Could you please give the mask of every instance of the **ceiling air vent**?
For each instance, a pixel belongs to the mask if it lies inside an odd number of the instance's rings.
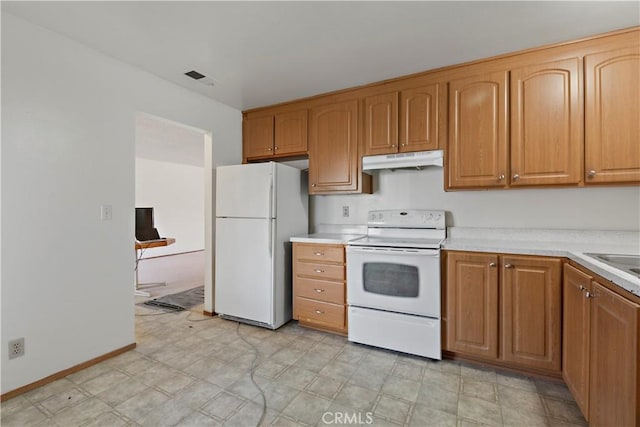
[[[208,86],[214,86],[214,80],[194,70],[192,70],[185,73],[184,74],[189,77],[190,77],[198,82]]]

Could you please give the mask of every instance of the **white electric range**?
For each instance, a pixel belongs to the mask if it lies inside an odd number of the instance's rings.
[[[368,212],[368,232],[366,237],[348,242],[347,251],[347,294],[349,327],[348,338],[351,341],[441,360],[440,246],[446,237],[445,211],[427,210],[381,210]]]

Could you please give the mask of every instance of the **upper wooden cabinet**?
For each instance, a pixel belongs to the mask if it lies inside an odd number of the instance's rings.
[[[274,153],[277,155],[284,155],[303,154],[307,152],[308,146],[307,140],[308,136],[307,121],[308,111],[306,109],[296,111],[281,113],[275,115],[275,120]]]
[[[340,192],[344,193],[371,192],[371,177],[360,172],[361,167],[358,155],[358,100],[353,100],[325,105],[311,109],[310,114],[309,153],[309,194],[333,193]]]
[[[307,155],[307,109],[291,111],[261,117],[252,117],[244,120],[244,159],[265,159],[271,157],[283,157],[297,155]]]
[[[274,119],[272,115],[268,116],[245,119],[243,123],[244,154],[244,158],[256,158],[273,156],[273,141]]]
[[[364,98],[364,155],[374,155],[394,153],[398,151],[398,92],[394,92],[385,94],[371,96]]]
[[[363,155],[373,155],[432,150],[438,149],[441,129],[446,118],[446,111],[442,111],[441,103],[446,102],[446,92],[442,94],[444,85],[433,84],[379,95],[364,97],[364,132]]]
[[[640,47],[635,46],[585,56],[585,77],[586,81],[585,102],[586,117],[585,154],[585,183],[640,182]]]
[[[578,184],[582,177],[582,140],[583,118],[581,95],[581,62],[578,57],[565,60],[558,61],[511,70],[511,93],[510,186],[518,186],[552,184]]]
[[[508,73],[503,71],[475,76],[449,82],[449,133],[448,156],[448,188],[487,187],[504,187],[506,183],[508,146],[507,135],[508,124],[507,101]]]

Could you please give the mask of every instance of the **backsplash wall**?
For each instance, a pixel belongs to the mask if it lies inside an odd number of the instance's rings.
[[[344,195],[312,196],[310,202],[310,228],[313,232],[318,224],[366,224],[367,211],[378,209],[430,209],[447,211],[448,226],[480,227],[614,230],[640,231],[640,190],[639,186],[618,187],[529,189],[445,192],[443,182],[443,168],[428,168],[421,171],[410,170],[380,171],[374,176],[374,195]],[[349,218],[342,217],[342,206],[349,206]]]

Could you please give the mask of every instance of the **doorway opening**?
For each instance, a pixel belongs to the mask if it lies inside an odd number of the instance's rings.
[[[211,132],[145,113],[138,112],[135,119],[135,206],[152,212],[152,220],[160,238],[166,238],[157,244],[148,244],[144,241],[136,243],[136,304],[154,301],[171,303],[180,300],[186,308],[202,312],[206,310],[207,293],[212,296],[212,250],[211,210],[213,205],[212,164],[212,141]],[[191,296],[189,302],[180,296]]]

